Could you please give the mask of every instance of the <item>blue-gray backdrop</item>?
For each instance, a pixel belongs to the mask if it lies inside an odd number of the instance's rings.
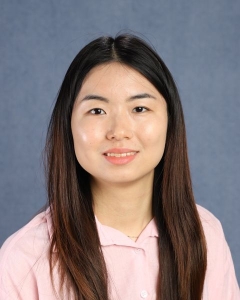
[[[109,34],[113,35],[122,30],[132,30],[136,33],[140,33],[153,44],[171,70],[179,88],[186,118],[189,152],[196,201],[214,213],[221,221],[231,250],[237,275],[240,283],[240,180],[240,133],[240,0],[208,0],[194,1],[134,0],[59,0],[43,1],[31,0],[0,0],[0,118],[1,132],[0,155],[0,245],[11,234],[27,222],[46,201],[46,197],[42,161],[42,155],[47,125],[57,92],[68,66],[75,55],[83,45],[100,35]]]

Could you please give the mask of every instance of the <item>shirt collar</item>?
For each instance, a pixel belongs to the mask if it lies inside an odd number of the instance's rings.
[[[124,234],[118,230],[100,223],[96,216],[95,215],[95,219],[99,236],[101,246],[120,245],[125,246],[136,247],[147,238],[152,237],[158,238],[159,237],[159,233],[158,232],[155,218],[152,219],[144,229],[140,235],[136,242],[135,242],[129,238]],[[47,221],[48,230],[50,239],[52,238],[53,228],[52,230],[52,225],[51,212],[49,207],[48,207],[45,213],[45,217]],[[53,251],[56,252],[56,248],[54,247]]]
[[[133,241],[120,231],[108,226],[104,225],[100,223],[96,216],[95,217],[96,223],[100,240],[101,246],[120,245],[125,246],[136,247],[146,239],[150,237],[159,237],[159,236],[155,219],[153,218],[144,229],[140,235],[136,242]]]

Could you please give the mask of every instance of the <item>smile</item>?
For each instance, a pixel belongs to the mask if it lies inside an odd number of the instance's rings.
[[[104,153],[105,156],[118,157],[123,157],[136,155],[137,152],[127,152],[125,153]]]

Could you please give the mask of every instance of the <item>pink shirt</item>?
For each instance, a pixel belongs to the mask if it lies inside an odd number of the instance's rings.
[[[34,300],[71,299],[71,296],[66,294],[61,298],[57,296],[52,287],[49,274],[48,255],[48,251],[51,234],[51,218],[48,210],[38,215],[25,226],[13,235],[5,242],[0,251],[0,300],[18,299],[27,300]],[[158,234],[154,218],[148,225],[141,234],[136,243],[117,230],[103,225],[96,219],[101,244],[109,275],[110,294],[110,298],[115,300],[120,299],[128,300],[143,299],[151,300],[156,299],[156,285],[159,267],[158,254]],[[207,242],[208,254],[208,263],[203,296],[203,300],[240,300],[240,293],[236,279],[231,255],[227,244],[219,221],[209,212],[198,205],[198,210],[201,218]],[[57,291],[59,286],[58,275],[55,269],[54,278]]]

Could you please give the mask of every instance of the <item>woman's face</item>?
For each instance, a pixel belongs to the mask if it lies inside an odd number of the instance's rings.
[[[72,115],[71,125],[76,156],[79,163],[87,172],[91,174],[94,180],[99,183],[130,183],[136,181],[146,182],[153,179],[154,169],[160,161],[164,151],[167,129],[167,108],[165,100],[153,85],[143,76],[138,72],[128,66],[115,62],[98,66],[92,69],[86,77],[83,83],[74,105]]]

